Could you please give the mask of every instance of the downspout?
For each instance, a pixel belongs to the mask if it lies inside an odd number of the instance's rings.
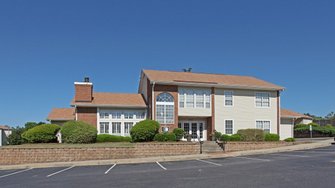
[[[75,106],[75,121],[78,121],[77,110],[77,106],[75,104],[74,108]]]
[[[154,92],[155,82],[153,82],[152,89],[152,106],[151,104],[152,109],[150,110],[152,110],[151,115],[152,113],[152,120],[155,120],[154,109],[154,105],[155,107],[154,103],[155,95],[154,97]]]

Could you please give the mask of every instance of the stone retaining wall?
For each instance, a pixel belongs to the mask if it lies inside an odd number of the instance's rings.
[[[225,151],[227,152],[240,151],[253,150],[262,149],[266,149],[280,147],[293,145],[294,143],[285,142],[279,141],[281,142],[229,142],[226,144],[225,145]]]
[[[0,148],[0,165],[8,165],[23,164],[34,163],[57,162],[84,161],[89,160],[103,160],[114,159],[147,157],[164,156],[183,155],[200,154],[200,146],[196,143],[138,143],[131,147],[100,147],[66,148],[36,148],[4,147]]]

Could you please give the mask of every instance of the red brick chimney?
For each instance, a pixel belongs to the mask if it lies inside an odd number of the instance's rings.
[[[93,98],[93,84],[90,82],[88,77],[85,77],[84,82],[76,82],[74,83],[75,87],[75,102],[92,102]]]

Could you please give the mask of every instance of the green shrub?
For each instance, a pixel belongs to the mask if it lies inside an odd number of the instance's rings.
[[[30,143],[48,143],[57,142],[57,138],[56,135],[60,128],[60,126],[52,124],[45,124],[43,125],[39,125],[29,129],[23,133],[22,134],[21,136],[26,140]]]
[[[157,133],[158,133],[159,128],[159,124],[157,121],[151,120],[145,120],[138,123],[131,129],[130,134],[133,142],[145,142],[152,141]]]
[[[214,131],[214,136],[215,140],[221,140],[222,134],[222,133],[215,130]]]
[[[294,125],[294,129],[298,128],[307,127],[309,125],[305,124],[296,124],[298,125]]]
[[[316,127],[320,127],[320,125],[316,123],[309,123],[308,126],[310,126],[310,125],[314,127],[312,128]]]
[[[311,125],[313,126],[312,131],[313,129],[313,133],[317,133],[322,135],[331,137],[335,136],[335,127],[331,126],[325,126],[323,127],[319,126],[315,126]],[[310,129],[309,125],[305,125],[294,129],[295,134],[306,134],[308,135],[310,131]]]
[[[174,135],[175,133],[176,139],[177,141],[181,140],[183,138],[184,134],[184,130],[180,128],[175,128],[173,131]]]
[[[283,141],[288,142],[295,142],[295,138],[287,138]]]
[[[244,129],[242,130],[238,130],[237,134],[240,135],[241,139],[241,141],[264,141],[264,131],[260,129]]]
[[[154,140],[155,141],[160,142],[175,141],[176,141],[176,135],[173,133],[159,133],[155,135]]]
[[[264,140],[267,141],[279,141],[280,139],[279,135],[278,134],[274,134],[268,133],[266,135],[265,133]]]
[[[97,132],[96,128],[89,124],[84,122],[76,121],[69,121],[64,124],[61,129],[62,137],[62,141],[65,143],[94,143],[96,140],[97,136]]]
[[[7,140],[9,145],[19,145],[25,143],[25,141],[21,136],[22,134],[25,130],[25,128],[19,127],[15,127],[17,128],[12,128],[12,133],[9,135]]]
[[[237,134],[234,134],[230,136],[230,141],[241,141],[241,136]]]
[[[231,136],[224,134],[222,134],[220,140],[221,141],[228,142],[226,141],[231,141]]]
[[[130,142],[131,140],[131,138],[129,137],[120,136],[107,134],[99,134],[101,135],[97,135],[97,137],[96,142],[100,143],[105,142]]]

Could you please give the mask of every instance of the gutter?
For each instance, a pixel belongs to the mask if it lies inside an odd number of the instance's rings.
[[[151,107],[152,113],[151,111],[152,116],[152,120],[155,120],[154,109],[154,105],[155,107],[154,102],[154,97],[155,99],[154,92],[154,88],[156,83],[154,82],[153,81],[152,90],[152,103]]]

